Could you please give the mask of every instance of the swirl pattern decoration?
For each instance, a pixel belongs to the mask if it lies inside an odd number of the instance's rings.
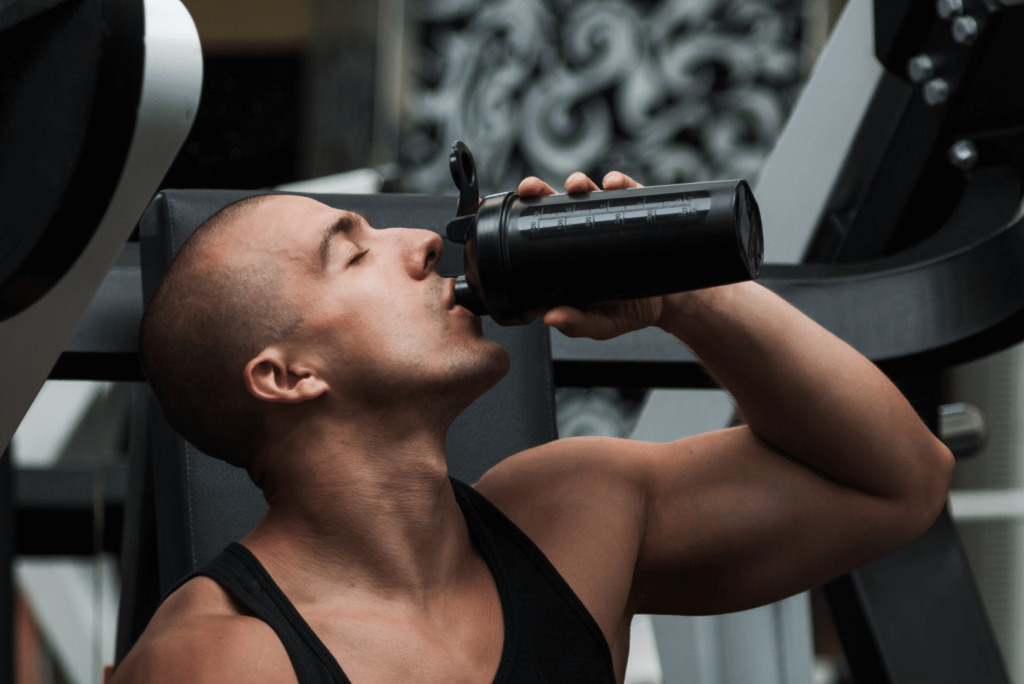
[[[580,169],[596,176],[618,168],[648,185],[741,177],[753,182],[785,122],[800,83],[800,0],[659,0],[652,2],[613,0],[419,0],[413,4],[420,38],[419,79],[421,87],[411,106],[402,141],[403,181],[411,191],[451,192],[447,156],[452,140],[461,139],[473,149],[483,192],[512,189],[524,175],[536,174],[559,188],[566,175]]]

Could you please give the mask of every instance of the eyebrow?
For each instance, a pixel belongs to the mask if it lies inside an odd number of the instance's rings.
[[[318,251],[321,270],[326,270],[330,260],[333,237],[339,233],[348,234],[354,230],[359,224],[359,216],[372,227],[369,217],[365,213],[359,212],[345,212],[337,219],[324,228]]]

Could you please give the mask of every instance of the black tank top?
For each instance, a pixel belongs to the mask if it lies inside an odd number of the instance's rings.
[[[472,487],[452,478],[455,495],[466,520],[471,539],[489,567],[498,590],[504,618],[504,646],[494,684],[547,683],[615,684],[615,677],[608,643],[595,620],[541,551],[516,525]],[[170,593],[197,575],[211,577],[276,632],[288,653],[300,684],[350,684],[341,667],[252,553],[239,543],[231,543],[221,554],[177,584]]]

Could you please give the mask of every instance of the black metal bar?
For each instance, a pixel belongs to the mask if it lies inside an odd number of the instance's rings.
[[[13,493],[11,453],[9,448],[5,448],[0,458],[0,684],[12,684],[14,680],[13,646],[14,638],[13,607],[14,594],[13,571],[14,546],[13,501]]]
[[[37,556],[77,556],[90,557],[95,555],[96,547],[94,538],[96,521],[93,508],[24,508],[16,510],[14,516],[15,529],[14,550],[16,555]],[[104,508],[101,551],[117,555],[122,552],[124,505],[109,505]]]
[[[13,471],[13,490],[15,510],[35,509],[44,510],[90,510],[90,516],[94,504],[94,486],[97,475],[102,481],[105,507],[123,505],[126,496],[128,470],[126,465],[101,467],[98,472],[93,468],[18,469]]]
[[[104,467],[98,472],[93,469],[14,470],[12,474],[13,494],[13,552],[17,555],[71,555],[90,556],[96,552],[94,536],[100,532],[102,551],[120,554],[122,537],[127,475],[127,466]],[[102,484],[103,498],[102,528],[97,530],[95,491],[97,477]]]
[[[123,536],[125,543],[121,557],[121,595],[116,642],[115,663],[120,663],[137,640],[160,604],[159,565],[154,485],[147,419],[148,387],[138,387],[133,398],[132,425],[128,478],[129,483],[124,506]]]
[[[72,352],[66,351],[61,354],[47,378],[54,380],[85,380],[131,382],[146,382],[146,378],[142,369],[137,352]]]
[[[948,511],[944,512],[924,535],[897,552],[826,584],[824,590],[852,672],[858,684],[961,684],[968,681],[989,684],[1009,684],[1009,680],[960,541]]]

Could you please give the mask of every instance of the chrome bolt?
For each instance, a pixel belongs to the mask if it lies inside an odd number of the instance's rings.
[[[948,20],[952,18],[963,14],[964,9],[962,0],[937,0],[936,8],[937,14],[944,20]]]
[[[973,142],[969,140],[960,140],[952,145],[948,151],[948,157],[953,166],[963,171],[968,171],[975,166],[978,160],[978,152]]]
[[[987,443],[988,431],[985,416],[977,406],[964,403],[957,403],[939,406],[939,431],[940,438],[957,457],[967,457],[978,453]]]
[[[929,81],[924,85],[923,92],[924,99],[929,106],[936,106],[947,101],[949,94],[949,83],[944,79],[940,78],[936,78]]]
[[[976,40],[978,36],[979,28],[976,20],[970,16],[958,17],[953,23],[952,28],[953,39],[958,43],[965,45],[972,45]]]
[[[920,83],[931,78],[934,74],[935,66],[931,57],[925,54],[921,54],[909,60],[908,67],[908,75],[912,82],[916,83]]]

